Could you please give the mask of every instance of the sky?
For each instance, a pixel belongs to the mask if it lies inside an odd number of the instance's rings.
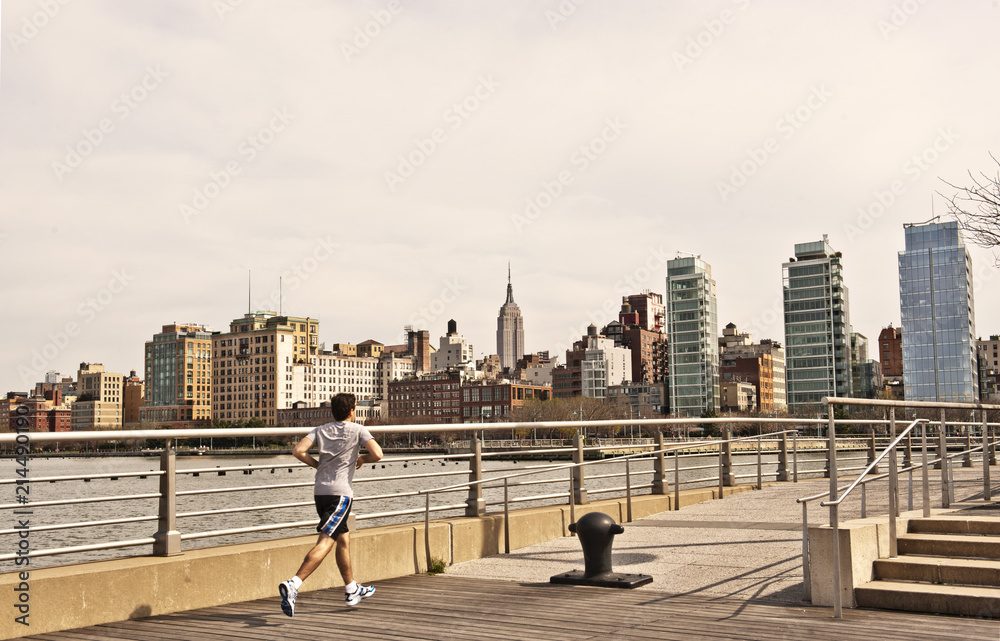
[[[843,258],[852,325],[874,344],[882,327],[899,324],[897,252],[903,249],[903,224],[947,215],[945,198],[978,174],[997,175],[991,153],[1000,155],[1000,92],[993,81],[1000,59],[998,0],[851,0],[835,3],[729,0],[676,2],[585,0],[434,1],[184,0],[150,3],[128,0],[4,0],[0,6],[0,391],[30,389],[49,369],[74,376],[80,362],[102,362],[110,372],[143,371],[143,344],[168,323],[199,323],[222,331],[249,309],[280,311],[289,315],[319,318],[321,341],[400,343],[404,325],[429,330],[434,346],[452,318],[480,357],[496,352],[496,317],[506,295],[508,268],[524,321],[526,350],[559,354],[587,328],[616,319],[622,296],[647,290],[663,294],[667,260],[694,253],[710,264],[717,285],[719,328],[732,321],[755,338],[782,339],[781,268],[798,244],[827,237]],[[973,247],[977,334],[1000,333],[1000,300],[994,251]]]

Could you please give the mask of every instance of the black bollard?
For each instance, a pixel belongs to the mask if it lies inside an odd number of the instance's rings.
[[[575,523],[569,525],[570,531],[577,534],[583,549],[585,568],[584,572],[574,571],[552,576],[549,582],[559,584],[585,585],[602,587],[635,588],[652,582],[653,578],[649,575],[631,574],[615,574],[612,569],[612,545],[614,536],[624,532],[624,528],[609,516],[597,511],[583,516]]]

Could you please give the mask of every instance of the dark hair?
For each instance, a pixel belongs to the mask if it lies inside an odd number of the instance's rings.
[[[349,418],[351,411],[355,409],[356,403],[356,398],[354,394],[348,393],[338,393],[331,398],[331,407],[333,418],[337,421],[343,421]]]

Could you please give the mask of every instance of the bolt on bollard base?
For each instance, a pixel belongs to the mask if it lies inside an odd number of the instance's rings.
[[[584,515],[575,523],[570,524],[569,529],[577,534],[583,547],[585,566],[585,571],[573,571],[552,576],[549,583],[621,588],[634,588],[653,582],[653,576],[638,574],[619,574],[612,571],[611,558],[611,547],[614,535],[624,533],[624,528],[607,515],[595,512]]]

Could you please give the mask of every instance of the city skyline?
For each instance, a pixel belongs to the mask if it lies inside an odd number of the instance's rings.
[[[599,327],[616,318],[622,296],[646,290],[665,294],[666,261],[693,251],[713,266],[721,324],[732,322],[758,339],[782,340],[781,266],[793,245],[826,235],[843,255],[854,329],[872,339],[900,318],[896,254],[904,249],[903,226],[945,213],[945,183],[967,184],[968,173],[993,172],[990,143],[1000,138],[991,87],[976,81],[1000,49],[989,30],[1000,12],[991,2],[962,5],[846,2],[834,7],[735,2],[612,5],[555,1],[480,6],[443,2],[388,2],[346,7],[304,2],[293,7],[184,2],[162,7],[104,2],[81,5],[14,0],[0,6],[0,203],[0,261],[8,303],[0,311],[0,385],[22,391],[51,369],[70,375],[80,362],[103,362],[110,372],[142,371],[144,342],[166,323],[198,323],[222,330],[247,308],[247,270],[253,271],[251,310],[279,310],[286,314],[321,318],[324,342],[399,342],[407,324],[441,337],[454,317],[480,358],[490,352],[503,265],[512,261],[521,312],[529,322],[524,351],[559,354],[593,323]],[[980,335],[996,334],[1000,307],[993,253],[971,245]]]

